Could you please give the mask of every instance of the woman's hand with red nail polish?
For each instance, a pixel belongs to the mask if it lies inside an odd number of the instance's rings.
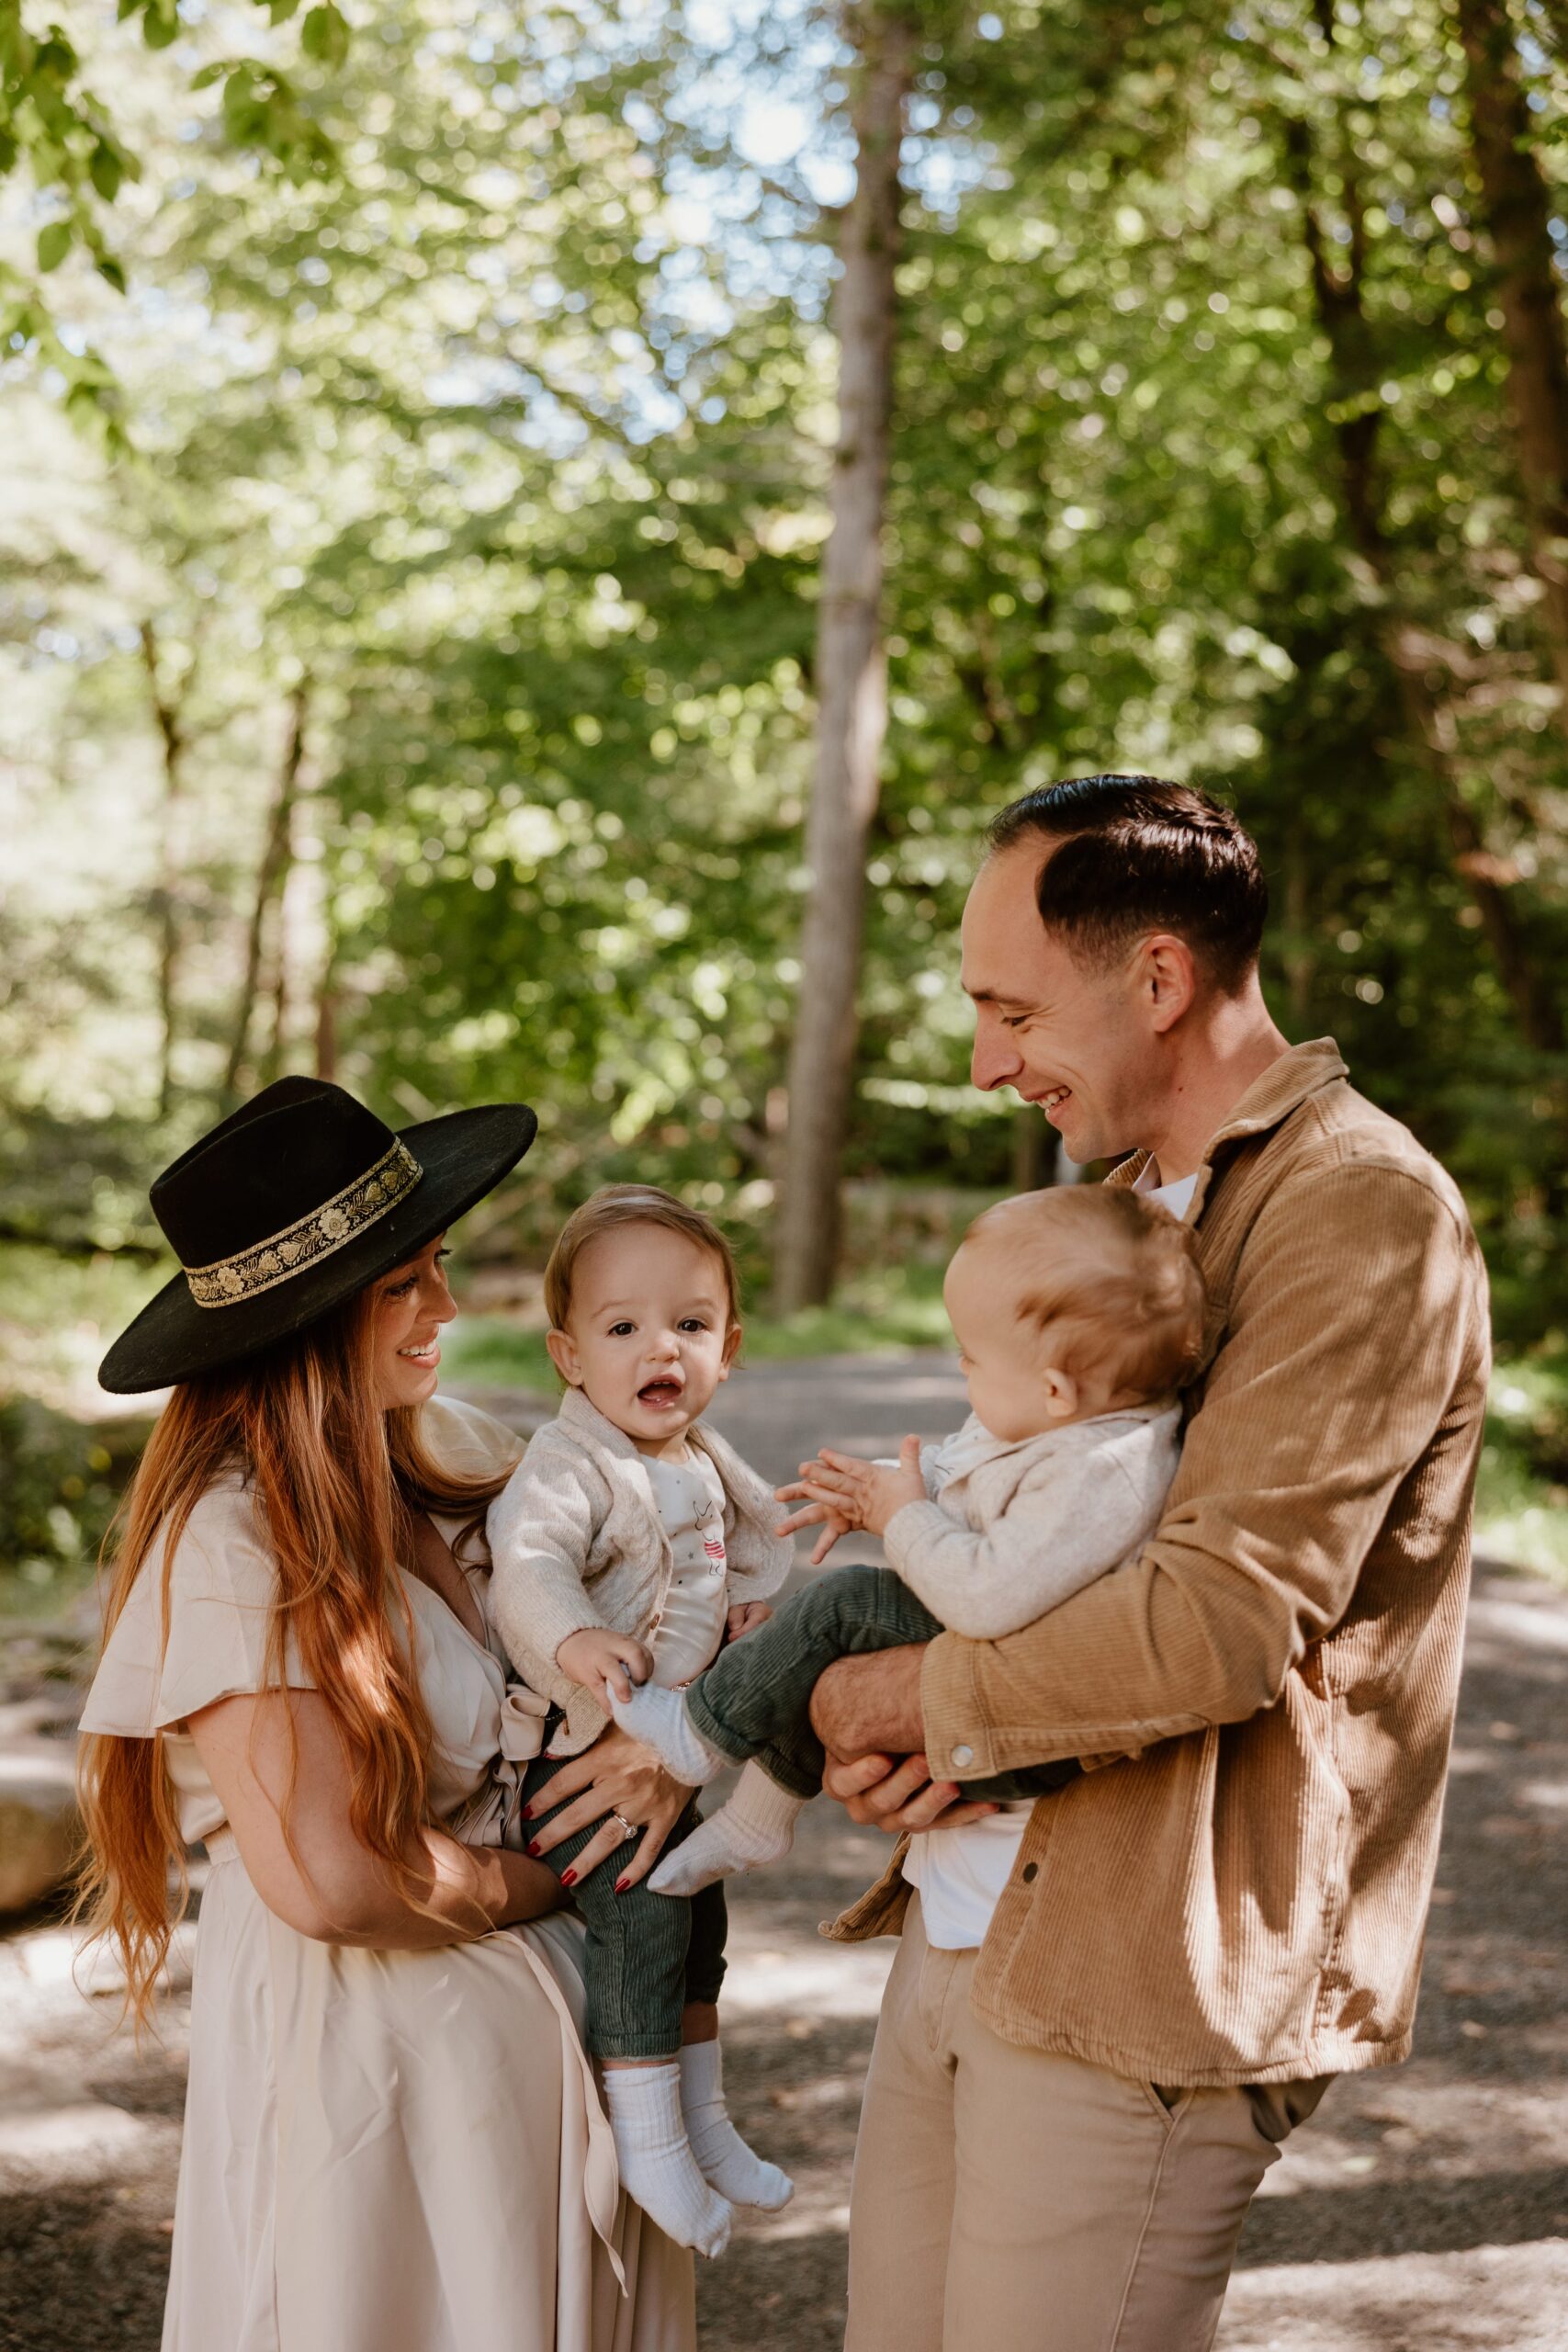
[[[587,1829],[592,1833],[580,1848],[572,1876],[577,1884],[607,1862],[631,1886],[646,1877],[657,1860],[664,1842],[691,1797],[691,1791],[671,1778],[653,1752],[613,1724],[588,1748],[561,1764],[532,1809],[545,1815],[528,1849],[532,1856],[547,1858],[568,1839]]]

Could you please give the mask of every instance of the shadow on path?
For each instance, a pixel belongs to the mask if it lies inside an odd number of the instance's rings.
[[[1568,1598],[1528,1580],[1491,1573],[1477,1581],[1443,1848],[1412,2063],[1340,2081],[1268,2178],[1246,2231],[1218,2352],[1568,2352]],[[164,2046],[140,2056],[107,2037],[106,2007],[74,1992],[63,1930],[36,1919],[0,1939],[0,2352],[156,2352],[178,2139],[186,1994],[166,2003]],[[797,2197],[783,2215],[745,2221],[724,2261],[703,2269],[698,2301],[705,2352],[832,2352],[842,2335],[849,2165],[878,2000],[893,1946],[829,1947],[815,1930],[882,1868],[883,1842],[821,1804],[809,1809],[788,1865],[736,1887],[726,2014],[727,2077],[740,2128],[796,2177]],[[962,1387],[948,1358],[757,1366],[723,1392],[723,1427],[762,1469],[780,1478],[824,1438],[883,1451],[907,1428],[936,1435],[962,1417]]]

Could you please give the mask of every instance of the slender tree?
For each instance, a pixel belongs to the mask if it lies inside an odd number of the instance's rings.
[[[252,910],[247,929],[245,959],[223,1086],[225,1099],[233,1100],[247,1057],[260,984],[269,913],[276,906],[280,927],[283,898],[289,865],[293,815],[303,758],[309,707],[309,682],[300,682],[290,697],[288,724],[278,779],[258,868]],[[275,1063],[281,1042],[286,977],[286,947],[280,935],[276,945],[274,995],[275,1012],[269,1057]]]
[[[816,764],[806,834],[809,885],[801,935],[798,1012],[789,1064],[784,1185],[775,1266],[776,1303],[784,1312],[827,1299],[837,1270],[840,1226],[840,1176],[852,1091],[868,836],[877,804],[886,720],[886,662],[882,633],[883,532],[893,385],[900,198],[900,150],[916,38],[906,17],[867,6],[848,20],[860,56],[853,112],[857,185],[845,212],[832,313],[839,351],[839,426],[829,493],[832,526],[824,555],[815,655],[818,706]]]
[[[179,826],[188,740],[183,706],[190,682],[190,667],[180,684],[172,683],[155,624],[145,616],[139,625],[141,656],[160,748],[162,772],[159,875],[152,898],[157,939],[157,999],[160,1028],[159,1117],[166,1116],[172,1105],[174,1088],[173,1068],[177,1029],[178,967],[181,948]]]
[[[1532,566],[1542,587],[1540,612],[1559,692],[1559,721],[1568,734],[1568,361],[1551,220],[1554,207],[1536,153],[1531,113],[1522,82],[1515,30],[1503,0],[1457,0],[1458,22],[1466,59],[1472,147],[1495,266],[1507,369],[1506,390],[1530,539]]]

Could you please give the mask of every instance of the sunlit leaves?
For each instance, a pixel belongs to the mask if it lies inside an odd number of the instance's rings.
[[[833,356],[823,325],[833,233],[800,158],[750,162],[736,126],[786,88],[816,107],[817,169],[834,156],[833,38],[818,17],[757,11],[752,51],[717,57],[679,11],[375,0],[344,52],[335,10],[301,7],[283,49],[214,62],[227,128],[178,138],[179,105],[158,107],[130,249],[133,297],[114,334],[141,468],[83,497],[103,538],[88,628],[62,551],[8,566],[47,611],[3,607],[28,676],[61,683],[50,726],[145,812],[152,740],[124,636],[148,601],[175,648],[198,642],[183,900],[193,960],[180,1072],[190,1122],[212,1107],[284,698],[308,669],[317,712],[290,918],[286,1051],[307,1063],[326,1006],[345,1078],[396,1112],[522,1092],[541,1106],[540,1193],[619,1172],[757,1183],[770,1171],[794,994]],[[1010,1119],[966,1086],[968,1013],[956,984],[955,923],[990,811],[1023,786],[1061,773],[1131,764],[1196,776],[1235,797],[1261,839],[1275,903],[1267,984],[1292,1034],[1337,1033],[1362,1083],[1457,1164],[1503,1267],[1521,1267],[1552,1140],[1542,1075],[1523,1054],[1378,644],[1377,594],[1348,548],[1330,440],[1341,400],[1373,412],[1401,577],[1492,844],[1559,964],[1564,786],[1497,383],[1497,338],[1439,0],[1372,0],[1325,45],[1299,8],[998,3],[995,31],[933,17],[909,146],[888,549],[889,744],[870,880],[853,1171],[1007,1181]],[[1309,294],[1302,196],[1283,166],[1283,124],[1305,112],[1337,251],[1353,169],[1368,209],[1369,372],[1352,390],[1331,381]],[[144,841],[99,911],[114,1009],[79,1014],[93,1085],[151,1004]],[[84,277],[81,212],[53,200],[34,229],[66,228],[51,296]],[[23,331],[63,383],[83,365],[33,305]],[[1518,1316],[1557,1313],[1534,1271],[1509,1279]],[[33,1089],[67,1082],[64,1013]],[[344,126],[342,173],[316,169],[331,126]],[[141,67],[186,88],[182,48]]]
[[[35,265],[38,279],[49,278],[79,249],[106,284],[123,294],[127,282],[124,264],[111,243],[110,220],[124,187],[141,176],[141,159],[117,124],[114,103],[97,94],[76,47],[57,23],[38,33],[24,19],[25,0],[7,0],[0,8],[0,182],[17,177],[36,217]],[[224,135],[241,150],[265,155],[296,181],[331,170],[338,160],[332,137],[277,59],[220,59],[187,75],[192,89],[220,85]],[[49,323],[54,294],[17,285],[13,272],[0,266],[0,347],[45,359],[44,345],[60,345]],[[112,442],[118,428],[111,405],[99,396],[108,379],[68,338],[59,351],[72,408],[92,417]],[[118,21],[132,27],[151,54],[171,51],[185,30],[176,0],[118,0]],[[312,67],[340,66],[350,40],[347,21],[333,0],[319,0],[304,18],[299,47]],[[299,0],[254,0],[275,28],[295,14]]]

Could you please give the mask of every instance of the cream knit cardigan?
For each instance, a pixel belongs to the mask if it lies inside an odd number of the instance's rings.
[[[557,1418],[535,1433],[516,1471],[490,1508],[486,1528],[492,1559],[491,1606],[510,1658],[524,1681],[566,1713],[551,1742],[552,1755],[575,1755],[595,1739],[609,1719],[594,1697],[562,1673],[556,1662],[560,1644],[575,1632],[600,1626],[647,1639],[667,1597],[674,1559],[642,1453],[580,1390],[564,1396]],[[717,1472],[726,1498],[724,1525],[730,1601],[760,1600],[784,1583],[793,1557],[791,1544],[773,1533],[780,1510],[772,1490],[717,1434],[697,1424],[688,1431],[688,1442],[708,1454]]]

